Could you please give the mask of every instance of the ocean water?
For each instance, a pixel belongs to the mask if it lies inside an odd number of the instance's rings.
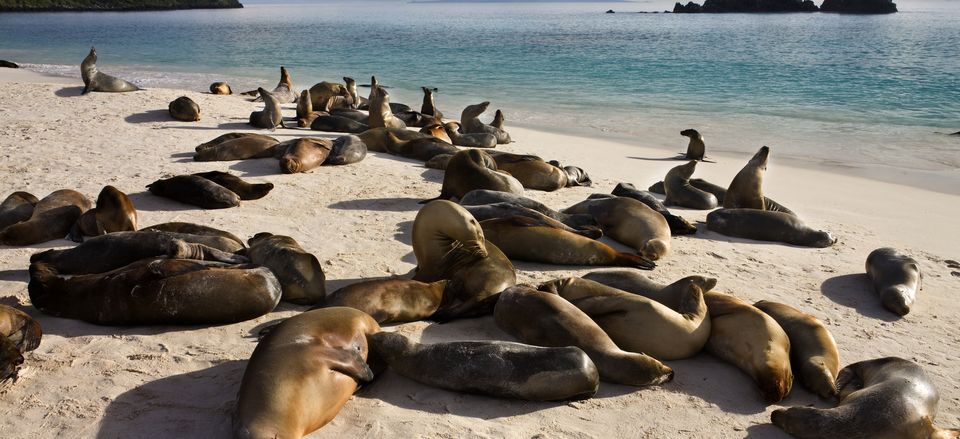
[[[173,87],[204,91],[212,81],[227,80],[237,91],[275,85],[280,64],[288,67],[298,88],[351,75],[363,84],[374,74],[390,89],[392,100],[420,107],[420,86],[438,87],[438,107],[455,118],[464,105],[487,100],[504,111],[509,124],[584,135],[613,137],[629,143],[664,148],[664,156],[683,150],[686,143],[678,131],[693,127],[705,134],[709,151],[751,153],[764,144],[773,147],[774,155],[820,163],[914,169],[960,177],[960,137],[943,134],[960,130],[960,1],[899,0],[900,13],[880,16],[852,16],[829,14],[639,14],[630,12],[672,9],[672,0],[621,3],[412,3],[397,1],[318,2],[299,4],[247,3],[244,9],[155,12],[0,14],[0,59],[15,60],[36,71],[79,77],[78,66],[91,46],[98,47],[100,69],[147,87]]]

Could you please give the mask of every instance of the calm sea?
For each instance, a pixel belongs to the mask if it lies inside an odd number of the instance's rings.
[[[953,173],[960,172],[960,138],[941,133],[960,131],[960,1],[900,0],[901,13],[879,16],[846,16],[827,14],[772,14],[688,15],[628,13],[672,9],[672,0],[621,3],[420,3],[371,1],[270,4],[247,2],[244,9],[159,12],[0,14],[0,56],[48,73],[78,76],[78,65],[92,45],[98,48],[100,69],[146,86],[206,90],[211,81],[226,80],[241,90],[276,84],[279,64],[287,66],[299,88],[349,75],[366,84],[373,73],[390,88],[393,100],[420,106],[420,85],[439,87],[438,104],[449,117],[458,115],[464,104],[488,100],[506,113],[508,124],[597,136],[611,136],[635,144],[663,147],[665,156],[685,147],[679,131],[693,126],[706,135],[709,150],[750,152],[769,144],[777,155],[824,163],[891,166]]]

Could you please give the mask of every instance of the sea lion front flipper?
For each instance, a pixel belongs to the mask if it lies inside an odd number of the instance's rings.
[[[588,297],[571,301],[574,305],[590,317],[595,320],[599,318],[622,314],[626,314],[626,312],[619,303],[609,300],[605,300],[610,296],[596,296],[592,297]]]
[[[4,384],[9,380],[15,382],[17,378],[17,374],[21,364],[23,364],[24,359],[20,351],[14,343],[5,336],[0,335],[0,384]]]
[[[358,349],[336,348],[326,348],[323,353],[330,363],[329,366],[330,369],[344,374],[354,379],[359,383],[368,382],[373,380],[375,376],[371,368],[362,357]]]

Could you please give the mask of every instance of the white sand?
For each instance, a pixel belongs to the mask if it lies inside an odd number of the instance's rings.
[[[360,279],[407,273],[416,266],[409,239],[418,201],[438,195],[442,172],[421,167],[417,162],[374,152],[358,165],[322,168],[307,174],[281,175],[276,160],[197,163],[190,159],[195,145],[229,131],[249,131],[245,118],[257,106],[242,99],[158,88],[137,93],[80,95],[81,81],[57,79],[0,68],[0,197],[21,189],[42,197],[59,188],[75,188],[93,199],[107,183],[129,193],[140,212],[141,227],[168,221],[188,221],[219,227],[246,238],[260,231],[291,235],[321,260],[331,291]],[[958,253],[960,204],[959,196],[850,176],[871,172],[863,169],[794,167],[779,158],[774,148],[765,183],[765,194],[795,210],[809,225],[831,231],[840,243],[824,250],[732,239],[708,232],[673,239],[674,253],[648,275],[664,283],[695,273],[719,278],[718,288],[752,301],[763,299],[784,302],[821,318],[839,343],[842,364],[889,355],[915,360],[927,370],[941,391],[938,425],[960,428],[960,336],[957,331],[959,273],[953,276],[943,260],[960,258]],[[29,355],[20,380],[0,393],[0,436],[7,438],[74,437],[229,437],[230,415],[245,363],[255,346],[254,335],[262,324],[296,314],[305,308],[283,304],[267,316],[239,324],[206,328],[155,327],[114,328],[49,317],[30,307],[27,289],[29,255],[42,249],[72,245],[62,240],[24,248],[0,247],[0,303],[20,307],[39,321],[45,333],[40,347]],[[309,437],[546,437],[743,438],[782,438],[787,436],[769,423],[769,413],[780,406],[809,405],[828,406],[798,385],[782,404],[764,405],[752,380],[734,367],[702,353],[694,359],[667,362],[676,372],[675,380],[660,387],[641,389],[603,383],[594,399],[571,403],[533,403],[492,399],[428,388],[389,372],[351,399],[334,421]],[[618,181],[631,182],[643,190],[681,162],[638,160],[631,157],[667,157],[684,148],[684,138],[668,145],[633,145],[507,127],[517,142],[500,149],[533,154],[585,168],[595,180],[594,188],[572,188],[550,193],[531,191],[527,194],[555,208],[567,207],[594,192],[608,193]],[[209,170],[230,170],[256,182],[271,181],[277,186],[265,199],[245,202],[238,208],[205,211],[147,194],[143,186],[162,177]],[[863,264],[869,251],[882,246],[896,246],[915,256],[922,267],[925,282],[914,310],[901,320],[883,310],[867,285]],[[421,322],[392,328],[425,341],[509,339],[488,317],[438,325]],[[696,175],[725,186],[749,156],[717,156],[718,164],[700,164]],[[591,270],[516,262],[521,281],[541,281]],[[170,120],[166,104],[184,93],[202,107],[202,120],[196,124]],[[283,139],[320,134],[279,129],[274,136]],[[703,221],[707,212],[674,209],[690,221]]]

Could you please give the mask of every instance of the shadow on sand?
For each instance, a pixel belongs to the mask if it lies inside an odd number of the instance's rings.
[[[65,87],[58,90],[53,93],[59,97],[72,97],[81,96],[84,88],[83,86],[78,86],[74,87]]]
[[[165,109],[162,110],[158,109],[156,110],[150,110],[130,115],[124,118],[125,121],[129,123],[144,123],[165,122],[176,121],[169,115],[169,111]]]
[[[837,276],[824,281],[821,286],[821,293],[827,298],[840,305],[855,309],[860,314],[867,317],[874,318],[887,322],[891,322],[901,319],[897,315],[883,308],[880,298],[874,292],[868,277],[865,273],[857,273]]]

